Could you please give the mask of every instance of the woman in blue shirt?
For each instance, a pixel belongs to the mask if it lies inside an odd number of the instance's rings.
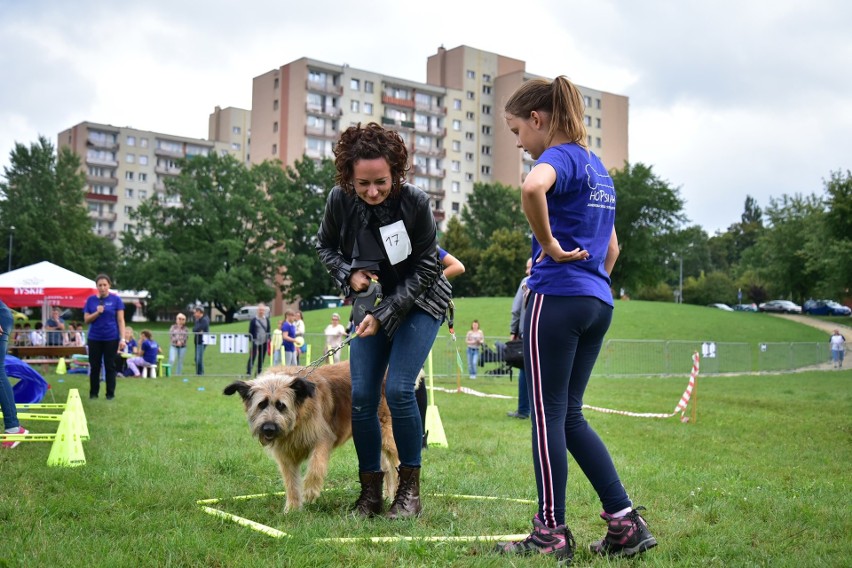
[[[84,322],[89,325],[87,340],[90,371],[90,399],[97,399],[99,395],[101,367],[105,368],[106,397],[109,401],[115,397],[116,375],[116,353],[125,347],[124,334],[125,330],[124,305],[120,297],[110,293],[111,279],[105,274],[99,274],[96,278],[97,294],[89,297],[84,307]]]
[[[540,507],[533,521],[533,531],[525,540],[500,544],[499,551],[508,554],[547,553],[569,561],[573,557],[574,539],[565,522],[567,472],[566,448],[598,494],[609,530],[603,539],[590,545],[591,551],[602,555],[633,556],[657,544],[623,487],[608,450],[582,415],[583,395],[613,315],[610,274],[620,251],[614,227],[616,196],[612,181],[600,159],[588,149],[584,120],[585,112],[582,93],[564,75],[552,81],[537,79],[526,81],[509,99],[504,109],[507,125],[517,138],[517,145],[538,161],[522,183],[522,206],[533,233],[532,254],[533,263],[527,285],[530,291],[523,330],[526,381],[531,405],[533,459]]]

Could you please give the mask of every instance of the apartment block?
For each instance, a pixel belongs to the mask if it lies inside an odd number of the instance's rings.
[[[529,74],[523,61],[461,45],[448,51],[442,47],[427,59],[427,83],[422,83],[304,57],[254,78],[252,93],[250,163],[259,163],[267,159],[278,159],[287,166],[306,155],[313,159],[333,158],[332,147],[339,133],[350,125],[373,121],[395,128],[407,143],[411,157],[410,181],[429,193],[438,227],[444,229],[446,219],[460,213],[476,182],[497,182],[518,187],[534,163],[517,147],[514,136],[506,129],[502,112],[503,104],[518,86],[535,75]],[[608,168],[620,168],[628,158],[628,97],[579,86],[586,104],[587,143]]]
[[[82,122],[58,134],[58,147],[67,147],[80,156],[87,185],[85,197],[94,233],[104,236],[118,244],[121,232],[135,227],[130,215],[140,203],[155,195],[164,196],[164,180],[181,172],[176,161],[181,158],[218,152],[223,155],[230,152],[229,142],[218,142],[96,123]]]
[[[248,165],[250,158],[251,112],[252,111],[233,107],[222,108],[216,106],[213,113],[209,114],[208,127],[208,140],[223,142],[229,145],[228,152],[242,163]]]

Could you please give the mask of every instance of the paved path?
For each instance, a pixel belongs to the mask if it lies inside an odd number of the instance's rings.
[[[793,321],[825,331],[829,336],[833,334],[834,329],[838,329],[847,338],[852,337],[852,327],[849,325],[840,324],[804,315],[782,314],[768,314],[776,317]],[[852,317],[849,322],[852,323]]]

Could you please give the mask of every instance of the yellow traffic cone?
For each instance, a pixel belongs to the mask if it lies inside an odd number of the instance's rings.
[[[60,466],[75,467],[85,465],[86,461],[81,438],[75,427],[75,421],[74,412],[65,410],[62,415],[56,437],[52,445],[50,454],[47,462],[48,466]]]
[[[433,367],[432,364],[432,352],[430,352],[427,359],[427,366],[429,385],[429,393],[430,403],[427,407],[426,412],[425,429],[428,434],[427,442],[429,446],[435,446],[448,447],[448,443],[440,417],[438,408],[434,403]]]
[[[61,357],[58,362],[56,370],[56,374],[58,375],[62,375],[66,374],[66,362],[64,357]]]

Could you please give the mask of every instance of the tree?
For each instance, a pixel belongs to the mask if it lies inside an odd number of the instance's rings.
[[[825,216],[826,239],[825,248],[818,256],[824,261],[823,296],[841,298],[849,295],[852,287],[852,173],[848,169],[844,174],[839,171],[831,173],[829,179],[824,181],[824,187],[827,195],[826,200],[827,210]]]
[[[292,251],[287,246],[295,234],[295,225],[287,217],[293,204],[292,188],[284,181],[285,173],[280,167],[264,163],[249,170],[235,158],[212,153],[207,156],[196,156],[180,160],[181,174],[175,178],[167,178],[165,193],[145,201],[134,213],[137,230],[123,234],[123,265],[121,273],[136,288],[149,290],[152,294],[149,304],[155,310],[187,305],[200,301],[216,307],[230,321],[238,308],[244,304],[271,300],[275,285],[286,288],[282,268],[295,264]]]
[[[531,234],[525,217],[521,207],[520,189],[497,183],[487,184],[475,182],[473,191],[468,197],[467,203],[462,210],[461,217],[468,234],[474,247],[483,250],[487,247],[492,234],[498,229],[507,229],[511,231],[518,231],[522,234]]]
[[[441,247],[460,260],[465,266],[465,273],[457,277],[451,282],[454,297],[476,296],[476,274],[480,265],[481,251],[473,247],[470,239],[464,226],[458,216],[452,216],[447,223],[447,230],[441,235],[440,242]]]
[[[10,166],[3,169],[5,181],[0,184],[0,222],[5,229],[15,226],[12,269],[46,260],[70,270],[93,277],[99,272],[113,272],[118,252],[108,239],[94,235],[85,202],[86,177],[80,170],[80,158],[65,147],[56,154],[50,141],[42,136],[28,148],[18,142],[10,155]],[[4,258],[8,259],[8,251],[4,249]]]
[[[482,252],[482,260],[477,278],[481,295],[488,296],[513,296],[517,289],[519,281],[523,277],[527,259],[530,257],[530,241],[521,231],[502,228],[494,231],[491,236],[489,246]]]
[[[622,170],[611,172],[617,195],[617,204],[615,224],[621,251],[612,275],[613,287],[617,290],[624,288],[629,292],[644,286],[654,286],[663,278],[666,260],[676,251],[671,248],[671,237],[686,220],[683,210],[684,204],[679,194],[679,188],[671,187],[669,183],[656,176],[651,167],[640,163],[632,165],[626,164]]]

